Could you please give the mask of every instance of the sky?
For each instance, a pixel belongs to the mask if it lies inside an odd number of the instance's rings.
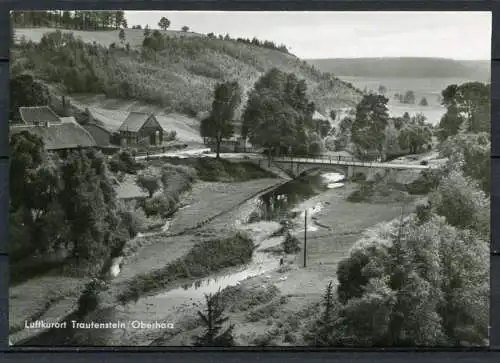
[[[202,33],[228,34],[232,37],[257,38],[261,40],[271,40],[278,44],[285,44],[292,53],[303,59],[320,58],[408,57],[429,57],[450,58],[460,60],[489,60],[491,56],[491,12],[256,12],[160,11],[126,11],[129,27],[139,24],[157,28],[159,19],[164,16],[171,20],[171,30],[179,30],[184,26],[190,27],[191,31]]]

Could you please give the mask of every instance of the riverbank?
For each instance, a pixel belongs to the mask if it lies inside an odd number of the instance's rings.
[[[59,275],[47,277],[42,276],[10,288],[10,314],[11,339],[13,343],[24,340],[40,332],[23,329],[25,321],[36,319],[43,320],[58,321],[75,310],[78,299],[88,279],[72,279],[68,277]],[[180,232],[185,228],[189,228],[195,226],[206,219],[222,216],[258,194],[284,182],[284,180],[267,178],[235,183],[209,182],[198,182],[194,184],[192,190],[183,196],[181,202],[186,207],[178,211],[170,223],[174,231]],[[171,232],[164,232],[148,237],[137,237],[127,245],[133,246],[118,277],[111,284],[111,290],[115,296],[135,276],[163,267],[174,260],[187,254],[194,245],[200,240],[200,236],[194,233],[181,236],[170,236]],[[210,224],[205,224],[205,229],[209,228]],[[220,232],[214,235],[224,236]]]
[[[336,272],[339,261],[348,256],[351,247],[365,230],[379,223],[391,220],[400,216],[402,212],[402,204],[396,200],[373,203],[351,203],[346,198],[359,187],[356,183],[346,183],[343,187],[332,189],[311,198],[297,206],[297,210],[314,209],[307,238],[307,267],[303,267],[303,250],[296,254],[286,256],[284,266],[265,274],[242,281],[238,286],[226,289],[223,293],[228,307],[226,312],[231,323],[235,324],[234,335],[238,345],[299,345],[303,343],[301,333],[307,323],[318,310],[318,304],[329,281],[336,283]],[[169,331],[154,341],[154,345],[190,345],[192,336],[201,332],[196,316],[197,310],[205,308],[195,301],[194,305],[185,307],[182,321],[177,323],[180,327],[174,331]],[[418,200],[414,197],[405,202],[407,211],[411,210]],[[297,226],[295,233],[301,242],[303,249],[303,228]],[[253,296],[267,296],[256,304]],[[232,308],[236,304],[246,308]],[[136,342],[141,341],[136,337]]]
[[[243,312],[239,310],[230,314],[231,321],[236,324],[235,334],[238,344],[247,345],[260,344],[267,339],[259,334],[272,328],[277,330],[281,320],[300,315],[309,316],[329,281],[335,279],[337,263],[348,254],[350,248],[364,230],[380,222],[387,221],[399,216],[401,212],[401,203],[391,199],[377,203],[350,203],[346,197],[359,187],[356,183],[346,183],[343,187],[329,189],[297,205],[295,209],[301,211],[307,208],[312,210],[308,236],[307,267],[303,268],[303,252],[285,257],[285,266],[278,268],[279,255],[260,252],[259,257],[262,261],[249,267],[230,267],[211,274],[209,278],[195,281],[186,277],[163,285],[163,293],[143,296],[139,293],[132,302],[117,304],[116,297],[126,290],[135,277],[153,272],[188,254],[200,239],[221,239],[237,230],[245,230],[259,246],[256,252],[263,249],[277,249],[283,240],[283,236],[274,236],[281,227],[277,222],[262,222],[245,224],[256,207],[260,194],[286,181],[277,179],[256,179],[239,183],[197,182],[189,193],[185,194],[182,201],[184,205],[170,221],[169,230],[150,236],[137,238],[143,243],[125,262],[118,277],[113,280],[102,307],[86,318],[95,321],[135,320],[172,322],[176,328],[168,331],[168,336],[160,329],[126,329],[95,331],[90,336],[88,332],[79,331],[75,333],[78,344],[121,345],[146,345],[150,344],[175,345],[184,340],[189,346],[190,333],[196,333],[196,312],[204,307],[203,291],[211,292],[214,286],[229,286],[212,282],[238,276],[231,284],[239,286],[243,294],[251,296],[253,290],[278,289],[272,301],[253,306]],[[303,233],[299,224],[294,232],[301,242]],[[202,284],[197,287],[188,287],[192,284]],[[186,291],[193,294],[186,297]],[[298,336],[292,339],[297,342]]]

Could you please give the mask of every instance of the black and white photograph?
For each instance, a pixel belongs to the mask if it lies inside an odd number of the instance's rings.
[[[489,343],[490,252],[491,46],[492,12],[462,12],[120,11],[52,11],[11,11],[9,141],[10,145],[9,338],[10,346],[77,347],[295,347],[328,348],[419,347],[488,347]]]

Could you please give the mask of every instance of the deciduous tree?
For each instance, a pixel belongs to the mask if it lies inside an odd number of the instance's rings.
[[[160,181],[160,176],[150,173],[143,173],[137,176],[137,185],[149,194],[149,197],[152,198],[155,192],[159,190],[161,186]]]
[[[201,121],[200,132],[202,137],[210,138],[215,142],[217,158],[220,158],[220,145],[223,140],[231,137],[234,133],[234,122],[235,112],[241,101],[241,88],[237,82],[226,82],[215,85],[214,100],[212,104],[212,109],[209,116]]]
[[[171,23],[170,20],[165,17],[162,17],[159,22],[158,25],[160,28],[161,29],[165,31],[166,30],[169,28]]]

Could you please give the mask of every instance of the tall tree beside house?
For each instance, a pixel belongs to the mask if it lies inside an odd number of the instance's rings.
[[[220,83],[215,86],[214,95],[214,100],[212,104],[212,109],[210,115],[201,121],[200,132],[202,137],[211,138],[216,143],[216,157],[220,159],[220,146],[223,139],[230,138],[234,133],[234,120],[235,112],[241,101],[242,93],[241,88],[236,81],[229,81],[224,83]]]
[[[9,118],[12,120],[19,120],[19,107],[40,106],[48,105],[50,102],[50,96],[48,88],[43,84],[37,81],[29,74],[20,74],[10,79],[10,111]]]
[[[162,17],[159,22],[158,24],[159,28],[165,31],[166,30],[169,28],[171,23],[170,20],[165,17]]]

